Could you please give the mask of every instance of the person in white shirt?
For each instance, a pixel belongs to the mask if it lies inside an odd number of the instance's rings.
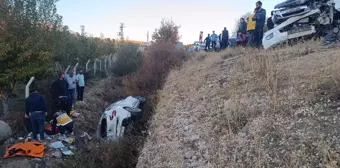
[[[72,110],[74,97],[75,96],[76,82],[76,76],[75,76],[73,71],[70,72],[70,73],[65,76],[65,79],[68,84],[67,94],[68,100],[67,107],[68,105],[66,112],[67,110],[67,114],[70,115],[70,111]]]
[[[74,72],[73,71],[71,72],[67,75],[65,76],[65,80],[66,80],[68,84],[68,88],[67,92],[68,98],[70,98],[72,101],[74,98],[76,86],[76,76],[74,76]]]
[[[76,77],[77,85],[78,86],[77,89],[77,100],[79,101],[83,101],[83,96],[84,92],[85,82],[83,72],[84,71],[80,70]]]

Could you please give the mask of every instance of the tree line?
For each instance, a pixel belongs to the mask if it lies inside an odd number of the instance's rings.
[[[81,26],[81,33],[72,33],[66,25],[63,25],[62,16],[58,14],[56,4],[58,0],[2,0],[0,3],[0,89],[0,99],[3,100],[3,104],[9,99],[16,84],[21,83],[26,83],[31,76],[42,77],[49,75],[55,70],[55,62],[57,61],[62,65],[74,65],[77,61],[81,64],[85,64],[87,60],[95,58],[112,53],[116,52],[115,40],[107,38],[90,37],[86,34],[84,26]]]

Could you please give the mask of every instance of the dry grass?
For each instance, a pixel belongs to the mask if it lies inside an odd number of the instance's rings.
[[[339,129],[340,117],[338,113],[339,86],[340,60],[337,48],[324,50],[318,42],[311,42],[290,47],[284,47],[273,50],[262,51],[241,48],[225,51],[221,53],[199,53],[184,64],[180,70],[173,70],[168,77],[164,87],[158,94],[159,101],[150,125],[150,135],[147,142],[142,151],[137,167],[280,167],[339,167],[340,139]]]

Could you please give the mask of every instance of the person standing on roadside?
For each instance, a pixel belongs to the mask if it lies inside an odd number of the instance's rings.
[[[38,140],[37,136],[38,132],[40,136],[40,140],[44,140],[44,134],[45,118],[47,114],[47,104],[45,98],[39,94],[34,86],[35,85],[31,85],[30,95],[26,98],[25,103],[25,118],[30,118],[31,122],[31,126],[33,137],[34,140]]]
[[[229,43],[229,33],[226,27],[224,27],[224,30],[222,32],[222,40],[223,48],[221,49],[226,49],[228,47]]]
[[[268,30],[270,30],[274,28],[273,17],[273,11],[271,11],[271,18],[270,16],[267,20],[267,26]]]
[[[72,100],[74,99],[76,86],[76,76],[75,76],[73,71],[71,72],[69,72],[71,73],[65,76],[65,80],[66,80],[68,84],[68,88],[67,93],[69,98]]]
[[[68,110],[68,97],[67,93],[68,89],[68,83],[64,80],[65,76],[64,72],[60,72],[58,75],[58,79],[57,80],[53,82],[51,90],[52,93],[53,103],[52,111],[49,115],[50,120],[56,112],[61,110],[66,111]]]
[[[75,76],[73,71],[72,71],[67,75],[65,77],[66,82],[67,80],[68,86],[67,94],[68,96],[68,107],[67,111],[71,111],[72,109],[73,102],[75,94],[76,84],[76,76]]]
[[[246,46],[247,40],[246,36],[247,30],[247,23],[246,23],[244,18],[240,18],[240,20],[238,30],[237,32],[238,36],[238,41],[237,39],[238,45],[242,46]]]
[[[210,34],[208,34],[204,41],[206,45],[205,46],[205,51],[210,51],[210,47],[211,41]]]
[[[83,97],[85,85],[85,78],[84,80],[83,70],[80,70],[78,75],[77,73],[76,79],[79,89],[77,92],[77,100],[79,101],[83,101]]]
[[[263,2],[260,1],[256,2],[256,11],[254,17],[251,19],[254,21],[256,21],[256,24],[254,32],[254,43],[256,48],[260,48],[262,45],[262,40],[264,31],[263,30],[265,24],[266,18],[266,10],[262,8],[262,3]]]
[[[256,24],[255,20],[254,22],[253,19],[254,15],[255,17],[256,10],[255,8],[253,15],[252,13],[247,19],[247,45],[253,47],[254,45],[254,32]]]
[[[216,34],[214,30],[213,33],[211,36],[212,47],[213,51],[216,51],[216,46],[218,38],[217,34]]]

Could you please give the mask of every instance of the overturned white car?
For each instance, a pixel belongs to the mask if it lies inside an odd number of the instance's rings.
[[[105,111],[101,117],[98,125],[97,132],[97,138],[99,139],[110,140],[117,140],[121,137],[123,137],[125,128],[133,121],[137,119],[138,117],[142,115],[142,112],[141,107],[146,101],[147,100],[143,97],[138,96],[134,97],[130,96],[126,98],[118,101],[110,105]]]

